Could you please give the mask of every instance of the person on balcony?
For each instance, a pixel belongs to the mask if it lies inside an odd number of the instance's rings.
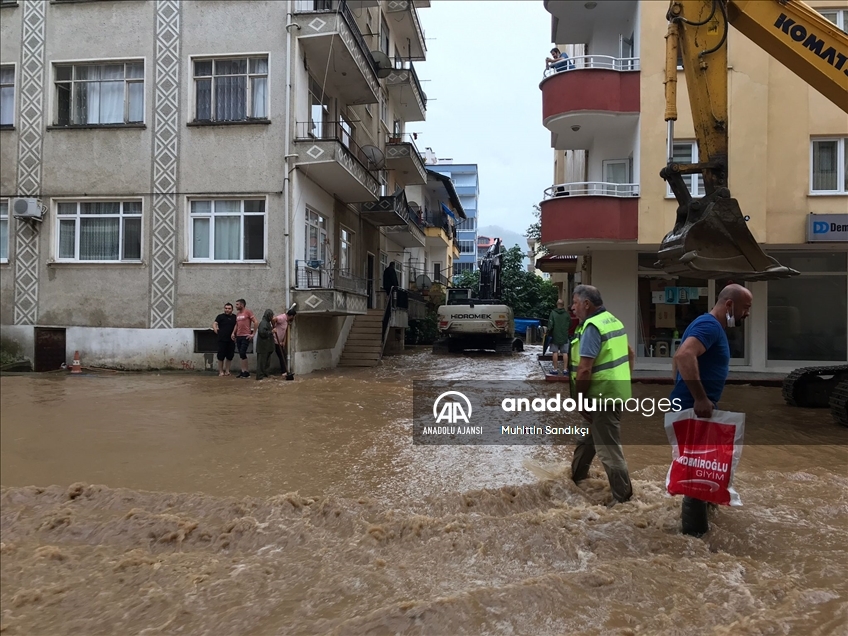
[[[569,61],[567,54],[562,53],[557,47],[551,49],[551,57],[546,58],[546,69],[553,69],[556,73],[565,70],[572,70],[574,66],[573,62]]]

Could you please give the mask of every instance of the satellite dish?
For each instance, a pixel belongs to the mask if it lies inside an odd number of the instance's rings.
[[[417,276],[415,280],[415,284],[418,289],[424,290],[428,290],[432,285],[431,279],[427,276],[422,274],[422,275]]]
[[[371,51],[371,56],[375,63],[378,78],[384,78],[391,74],[393,67],[391,59],[384,53],[378,50],[379,51]]]
[[[383,168],[384,162],[384,154],[380,149],[372,145],[366,145],[361,147],[362,152],[368,161],[368,165],[367,166],[368,170],[379,170]]]

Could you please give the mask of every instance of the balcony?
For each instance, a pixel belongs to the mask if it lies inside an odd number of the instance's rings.
[[[335,96],[349,105],[379,103],[380,89],[375,66],[368,47],[345,0],[296,0],[291,22],[306,56],[307,65],[317,69],[331,69],[326,81],[335,89]]]
[[[427,175],[425,165],[411,135],[403,135],[389,136],[385,147],[386,167],[391,170],[395,170],[396,177],[405,185],[422,185],[427,183]]]
[[[325,269],[321,261],[296,261],[296,288],[293,292],[293,301],[297,303],[298,312],[303,314],[332,316],[363,315],[367,314],[367,285],[364,279],[351,275],[349,270],[334,268]]]
[[[555,253],[557,244],[590,243],[606,243],[622,241],[636,241],[638,237],[638,208],[639,184],[634,183],[577,182],[554,185],[545,191],[545,198],[541,203],[541,241],[551,251]]]
[[[614,139],[638,124],[640,107],[640,93],[639,60],[635,58],[616,58],[600,55],[587,55],[568,59],[574,65],[547,75],[541,83],[543,103],[543,124],[552,133],[552,147],[556,149],[589,149],[595,137],[601,134]]]
[[[390,98],[394,100],[397,106],[396,114],[406,122],[424,121],[426,117],[427,98],[422,88],[413,65],[409,63],[409,68],[396,68],[385,78]]]
[[[419,20],[415,4],[412,0],[389,0],[386,4],[387,21],[391,26],[397,47],[404,59],[422,61],[426,60],[426,47],[424,33]]]
[[[376,179],[369,171],[371,161],[352,138],[343,122],[330,122],[317,124],[313,122],[297,122],[294,144],[295,151],[298,156],[295,166],[326,191],[336,196],[345,203],[360,203],[378,201],[380,186]]]

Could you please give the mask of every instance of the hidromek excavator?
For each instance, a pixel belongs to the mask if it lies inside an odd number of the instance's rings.
[[[682,60],[699,152],[698,163],[688,164],[669,162],[660,174],[668,183],[678,203],[675,227],[662,240],[657,265],[667,272],[702,278],[732,277],[736,280],[770,280],[799,274],[763,252],[750,231],[736,199],[732,199],[728,186],[728,139],[727,34],[731,25],[848,114],[848,35],[800,0],[672,0],[669,5],[665,76],[666,118],[668,125],[668,158],[672,157],[674,122],[677,118],[676,102],[678,54]],[[799,368],[784,381],[783,395],[789,405],[831,407],[835,419],[848,427],[848,365]],[[702,173],[706,196],[693,199],[682,176]]]

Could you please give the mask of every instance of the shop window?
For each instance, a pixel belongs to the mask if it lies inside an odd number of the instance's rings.
[[[670,360],[680,343],[681,335],[693,320],[709,310],[709,295],[708,280],[678,277],[640,276],[638,282],[639,316],[639,335],[637,350],[637,357],[650,357]],[[655,255],[649,255],[655,261]]]
[[[767,354],[770,361],[808,360],[813,361],[845,361],[848,357],[848,262],[848,254],[827,252],[779,252],[774,255],[785,265],[801,272],[800,276],[768,282],[768,315]]]

